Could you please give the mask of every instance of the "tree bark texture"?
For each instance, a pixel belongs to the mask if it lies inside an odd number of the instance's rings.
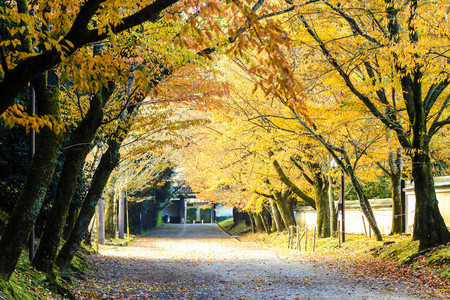
[[[70,139],[70,144],[67,148],[66,152],[66,156],[57,189],[53,205],[46,224],[45,229],[32,264],[39,270],[49,273],[53,272],[53,267],[67,215],[71,202],[76,190],[78,171],[84,163],[86,157],[90,150],[92,141],[103,120],[103,103],[106,103],[112,93],[112,86],[110,91],[92,97],[89,109],[85,117],[80,123],[73,133]]]
[[[316,202],[317,212],[317,221],[316,219],[318,237],[331,237],[330,226],[331,221],[330,214],[329,198],[328,195],[329,183],[330,182],[315,178],[318,179],[314,181],[314,189]]]
[[[61,132],[57,134],[46,126],[41,129],[38,139],[35,153],[29,168],[28,174],[12,213],[4,234],[0,242],[0,276],[5,280],[9,280],[22,251],[27,244],[27,241],[43,202],[48,187],[52,179],[57,160],[57,155],[64,139],[64,134]],[[51,115],[60,121],[59,90],[59,85],[46,85],[46,76],[41,75],[34,85],[40,115]]]
[[[420,240],[419,249],[423,250],[434,246],[448,243],[450,240],[450,233],[440,212],[436,196],[433,177],[431,168],[430,159],[427,153],[413,155],[412,159],[414,184],[416,202],[415,213],[415,219],[413,233],[413,240]]]
[[[274,160],[273,165],[276,171],[279,176],[280,180],[298,196],[309,205],[313,208],[316,209],[316,204],[314,199],[310,197],[302,191],[301,190],[298,186],[294,184],[284,172],[278,161]]]
[[[262,211],[259,214],[265,230],[269,235],[272,231],[271,230],[270,218],[270,214],[266,207],[264,206]]]
[[[349,175],[349,176],[356,193],[357,193],[360,204],[361,209],[366,217],[370,226],[372,229],[376,238],[378,241],[382,241],[382,235],[378,227],[371,207],[369,202],[360,185],[359,182],[356,177],[352,170],[346,173]]]
[[[254,218],[253,213],[249,212],[248,211],[249,219],[250,219],[252,232],[253,234],[257,232],[256,227],[255,219]]]
[[[114,178],[111,179],[109,181],[108,187],[105,193],[105,235],[106,239],[114,239],[116,236],[116,204],[114,190]]]
[[[273,223],[274,223],[276,227],[276,231],[281,232],[286,228],[283,221],[280,213],[276,204],[274,200],[271,200],[271,204],[273,219]]]
[[[71,204],[69,208],[68,216],[66,218],[66,222],[63,233],[63,239],[66,240],[67,240],[74,226],[76,220],[80,211],[80,207],[78,205],[72,204]]]
[[[257,233],[260,232],[265,232],[265,229],[262,218],[261,219],[261,214],[257,213],[252,213],[252,215],[254,219],[255,225],[255,229]]]
[[[293,226],[296,224],[294,219],[293,216],[293,212],[290,211],[290,209],[287,198],[290,196],[287,192],[288,192],[288,188],[283,191],[273,191],[274,200],[277,206],[280,213],[282,219],[286,228],[289,228],[289,226]]]
[[[122,143],[115,140],[112,140],[108,149],[103,155],[93,177],[92,182],[76,223],[69,238],[60,251],[56,260],[56,266],[60,268],[66,268],[70,263],[73,257],[78,249],[84,235],[95,212],[95,209],[110,175],[114,168],[118,165],[119,159],[119,150]]]
[[[402,209],[401,192],[402,166],[402,154],[400,148],[395,155],[394,151],[390,153],[389,158],[390,174],[392,185],[392,204],[393,202],[392,211],[393,215],[392,222],[392,226],[391,230],[390,235],[401,234],[403,230],[403,222]]]

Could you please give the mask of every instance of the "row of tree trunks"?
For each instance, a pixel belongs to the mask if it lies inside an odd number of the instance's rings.
[[[57,155],[64,139],[64,135],[61,131],[59,135],[46,126],[41,129],[39,134],[35,153],[29,168],[28,174],[23,187],[14,208],[3,236],[0,242],[0,274],[1,278],[7,281],[13,272],[22,251],[26,246],[29,235],[38,215],[44,199],[48,187],[52,179],[57,160]],[[47,84],[47,76],[41,74],[33,83],[36,93],[39,113],[42,115],[52,115],[56,120],[60,121],[60,111],[59,88],[58,82],[51,84]]]
[[[88,229],[90,221],[93,218],[97,204],[109,179],[112,172],[119,162],[120,155],[119,150],[130,129],[133,120],[136,114],[138,105],[130,105],[127,110],[127,114],[121,116],[121,120],[114,134],[110,139],[107,151],[102,155],[94,174],[88,193],[85,199],[76,223],[67,241],[59,252],[55,262],[56,266],[61,269],[67,268],[80,245],[84,234]]]
[[[285,188],[279,191],[273,191],[272,193],[274,201],[277,206],[278,210],[286,228],[290,228],[288,227],[296,225],[293,211],[293,201],[289,201],[291,197],[291,190],[287,188]]]
[[[281,215],[275,202],[273,199],[270,199],[270,201],[272,212],[272,222],[275,226],[275,230],[278,232],[282,232],[286,227],[282,219]]]
[[[118,142],[116,140],[112,140],[108,149],[102,156],[99,164],[94,174],[89,191],[84,201],[80,214],[72,231],[68,239],[60,251],[55,262],[57,267],[62,269],[67,268],[81,243],[84,235],[95,212],[95,209],[110,175],[113,170],[119,163],[119,151],[122,141]]]
[[[251,214],[250,212],[250,217],[252,218],[254,222],[253,221],[255,228],[255,233],[258,233],[265,232],[265,228],[260,214],[252,212]]]
[[[45,228],[34,259],[32,264],[39,270],[51,274],[53,273],[53,267],[66,219],[72,199],[76,191],[78,171],[83,165],[88,154],[91,149],[91,143],[99,127],[101,126],[103,118],[103,106],[108,100],[112,94],[114,85],[110,84],[110,89],[103,89],[103,93],[92,96],[90,103],[90,107],[86,115],[74,131],[71,136],[69,145],[66,149],[64,165],[61,173],[53,205],[47,220]]]

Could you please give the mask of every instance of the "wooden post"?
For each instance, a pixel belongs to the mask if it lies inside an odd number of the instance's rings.
[[[308,237],[307,239],[308,233],[308,228],[309,227],[305,226],[305,251],[307,251],[307,245]]]
[[[127,228],[127,232],[128,246],[130,243],[130,239],[129,222],[128,205],[128,201],[126,196],[125,200],[126,206],[126,216]],[[126,195],[127,197],[127,194]]]
[[[367,231],[365,223],[364,215],[360,216],[362,217],[362,220],[364,228],[365,235],[367,235]]]
[[[313,237],[313,252],[315,252],[315,248],[316,234],[316,230],[317,226],[314,226]]]
[[[299,231],[300,229],[298,225],[296,225],[296,248],[297,250],[301,247],[300,246]]]

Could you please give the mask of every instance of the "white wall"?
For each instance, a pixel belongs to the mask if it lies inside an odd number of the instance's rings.
[[[349,233],[362,234],[368,234],[367,230],[369,229],[368,223],[366,218],[361,210],[351,207],[346,206],[345,213],[345,232]],[[391,229],[392,221],[392,210],[389,208],[373,208],[373,213],[379,228],[382,234],[389,234]],[[317,214],[315,210],[308,208],[302,209],[296,209],[296,221],[297,225],[304,228],[306,224],[309,228],[313,227],[316,223]],[[341,217],[339,213],[339,220],[341,220]]]
[[[450,176],[435,177],[435,187],[439,208],[446,224],[450,227]],[[367,230],[369,229],[366,217],[363,222],[363,214],[357,205],[351,203],[352,201],[347,201],[345,209],[345,232],[361,234],[365,233],[364,226],[364,222]],[[382,234],[389,234],[392,224],[392,209],[389,207],[386,199],[370,200],[375,218],[378,226]],[[412,228],[414,223],[415,205],[415,200],[414,187],[411,186],[404,189],[406,197],[405,204],[406,222],[405,227],[407,232],[412,232]],[[313,227],[316,223],[316,212],[312,208],[307,207],[296,210],[296,221],[299,226],[303,228],[307,225]]]

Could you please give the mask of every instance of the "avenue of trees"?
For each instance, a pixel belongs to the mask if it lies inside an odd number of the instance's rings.
[[[415,221],[412,239],[419,240],[421,249],[450,242],[450,234],[439,211],[432,176],[448,173],[448,128],[450,124],[449,27],[448,2],[392,1],[263,1],[206,2],[169,0],[115,1],[0,1],[0,63],[1,165],[7,166],[2,170],[0,207],[8,216],[2,216],[0,247],[0,279],[8,281],[35,227],[38,246],[32,264],[52,278],[69,265],[89,227],[100,198],[104,195],[106,210],[112,209],[125,190],[134,192],[135,205],[139,205],[139,195],[162,187],[177,167],[182,167],[188,181],[200,196],[248,212],[256,229],[268,231],[281,231],[294,223],[293,207],[298,204],[312,206],[318,213],[319,237],[329,237],[336,233],[336,178],[344,173],[377,239],[383,239],[368,201],[374,185],[385,181],[392,191],[394,216],[399,214],[399,186],[401,178],[413,179],[416,196]],[[401,232],[401,218],[393,218],[392,234]],[[37,133],[36,147],[28,147],[28,138]],[[330,168],[332,160],[339,169]]]

